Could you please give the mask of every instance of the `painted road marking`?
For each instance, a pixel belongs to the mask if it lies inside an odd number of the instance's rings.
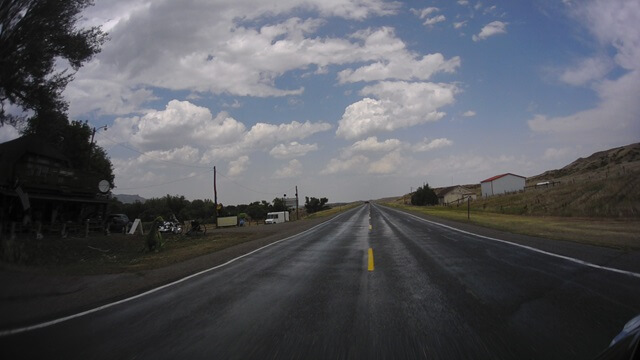
[[[374,261],[373,252],[372,248],[369,248],[368,251],[368,271],[374,271]]]
[[[322,226],[326,226],[332,221],[345,216],[350,212],[345,212],[325,222],[319,224],[300,233],[277,241],[230,260],[224,263],[188,276],[170,283],[155,288],[134,296],[110,303],[82,312],[64,317],[29,326],[5,330],[0,330],[0,337],[3,337],[44,328],[74,319],[82,317],[93,313],[146,296],[186,281],[201,275],[226,266],[239,260],[279,243],[299,237],[313,231]]]
[[[462,233],[484,239],[518,247],[539,253],[559,258],[585,266],[597,269],[609,271],[630,276],[637,278],[640,278],[640,273],[613,268],[599,265],[582,260],[546,251],[529,246],[487,236],[477,234],[433,221],[427,220],[412,214],[404,212],[403,213],[419,220],[420,221],[435,225]],[[397,209],[393,211],[400,212]]]

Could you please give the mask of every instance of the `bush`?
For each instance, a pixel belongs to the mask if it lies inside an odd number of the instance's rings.
[[[418,189],[412,194],[411,199],[411,204],[417,206],[434,205],[438,205],[438,198],[434,190],[430,188],[426,182],[422,187],[418,187]]]

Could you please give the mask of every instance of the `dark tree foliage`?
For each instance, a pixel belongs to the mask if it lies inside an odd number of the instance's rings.
[[[178,196],[166,195],[165,197],[148,199],[143,203],[138,201],[132,204],[124,204],[116,199],[111,200],[109,206],[109,213],[124,213],[131,219],[139,218],[144,222],[149,222],[154,220],[157,216],[161,216],[166,220],[171,220],[174,214],[179,221],[197,220],[203,223],[212,223],[214,219],[215,208],[213,201],[209,199],[189,201],[182,196]],[[279,209],[275,198],[273,205],[264,200],[254,202],[248,205],[233,205],[223,206],[217,215],[222,216],[237,216],[245,218],[248,217],[253,221],[265,219],[268,212],[277,211],[286,211]]]
[[[283,198],[274,198],[273,203],[269,210],[271,212],[275,212],[288,211],[288,209]]]
[[[310,197],[305,197],[305,208],[307,212],[309,214],[330,208],[326,205],[329,200],[325,197],[319,199],[314,197],[308,198]]]
[[[67,103],[62,99],[61,93],[74,75],[66,70],[55,71],[55,62],[61,59],[66,60],[71,68],[77,71],[83,64],[100,51],[100,47],[107,38],[98,26],[85,29],[77,29],[76,24],[80,17],[81,11],[92,4],[92,0],[1,0],[0,5],[0,126],[6,122],[15,124],[22,119],[5,113],[4,106],[8,104],[19,106],[25,111],[33,111],[37,124],[29,124],[38,134],[52,128],[44,124],[48,121],[58,122],[66,118]]]
[[[438,205],[438,199],[437,195],[433,189],[429,187],[429,186],[426,182],[422,187],[418,187],[418,189],[412,194],[411,199],[411,204],[419,206],[432,205]]]

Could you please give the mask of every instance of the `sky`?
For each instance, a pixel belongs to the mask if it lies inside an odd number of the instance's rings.
[[[115,194],[137,194],[146,198],[180,194],[189,199],[213,199],[213,166],[217,175],[218,203],[237,204],[294,196],[297,185],[302,203],[305,196],[326,197],[333,203],[403,195],[427,182],[432,187],[477,183],[496,174],[509,172],[524,176],[538,175],[599,151],[640,141],[640,3],[636,0],[472,0],[410,1],[360,0],[98,0],[81,15],[80,26],[99,26],[110,35],[101,52],[81,68],[62,94],[69,103],[69,118],[86,121],[97,129],[95,142],[107,150],[115,170]],[[16,128],[0,127],[0,142],[19,136]],[[59,70],[67,66],[59,60]]]

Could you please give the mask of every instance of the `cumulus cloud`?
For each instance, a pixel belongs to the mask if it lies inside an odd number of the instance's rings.
[[[367,97],[347,107],[339,123],[336,135],[348,139],[355,139],[375,132],[386,131],[391,131],[432,121],[437,121],[446,115],[438,109],[454,102],[454,95],[459,91],[455,85],[439,83],[420,82],[414,83],[399,81],[397,82],[381,82],[375,85],[365,87],[360,93],[365,96],[374,96],[375,98]]]
[[[435,7],[429,7],[418,10],[419,9],[411,9],[412,12],[422,20],[424,20],[423,25],[428,26],[432,26],[438,23],[446,20],[446,17],[443,15],[430,16],[434,13],[438,12],[440,10]]]
[[[394,151],[384,156],[379,160],[371,163],[367,171],[370,174],[386,175],[395,173],[403,162],[403,159],[399,151]]]
[[[417,144],[412,147],[415,152],[425,152],[440,148],[450,146],[454,144],[451,140],[444,138],[440,138],[432,140],[425,138],[422,142]]]
[[[232,177],[236,177],[242,174],[247,170],[248,166],[250,163],[249,157],[245,155],[240,157],[236,160],[230,161],[229,164],[228,176]]]
[[[462,116],[467,117],[472,117],[476,116],[476,112],[472,110],[469,110],[465,112],[462,115]]]
[[[275,179],[280,179],[293,178],[299,176],[303,174],[303,167],[300,161],[296,159],[291,159],[289,163],[284,166],[276,171],[272,177]]]
[[[318,150],[317,144],[301,144],[295,141],[288,144],[280,144],[274,147],[270,150],[269,154],[275,158],[280,159],[292,158],[304,156],[309,152]]]
[[[392,28],[385,27],[374,32],[361,32],[356,36],[365,40],[365,49],[375,49],[379,52],[381,59],[370,64],[354,69],[348,68],[338,73],[338,82],[343,83],[350,83],[362,81],[374,81],[391,79],[402,80],[427,80],[437,72],[453,73],[460,66],[461,58],[457,56],[447,60],[441,53],[429,54],[422,56],[408,51],[404,43],[396,38]]]
[[[319,174],[326,175],[341,173],[362,173],[363,169],[366,169],[367,164],[369,163],[369,159],[362,155],[357,155],[347,159],[343,159],[333,158],[329,162],[325,167]]]
[[[221,112],[214,118],[208,108],[197,106],[187,101],[171,100],[163,110],[153,110],[140,117],[117,118],[109,131],[109,136],[119,141],[127,142],[144,151],[175,148],[183,145],[186,139],[192,146],[207,147],[213,145],[223,145],[240,140],[245,131],[245,126],[231,117],[225,112]]]
[[[368,45],[337,38],[312,37],[318,28],[324,25],[324,20],[291,18],[282,20],[282,15],[291,14],[293,10],[312,11],[324,17],[335,16],[359,20],[372,16],[382,16],[395,13],[399,5],[380,0],[357,1],[343,0],[326,1],[312,0],[301,2],[289,1],[267,2],[255,0],[232,3],[187,1],[179,4],[174,2],[116,1],[95,5],[83,13],[84,23],[88,26],[104,24],[110,38],[104,45],[100,54],[78,71],[73,82],[69,84],[64,96],[70,101],[71,114],[75,115],[91,111],[120,115],[144,111],[143,106],[155,97],[150,89],[186,90],[195,93],[229,94],[262,97],[295,95],[304,92],[303,87],[281,88],[276,85],[276,79],[289,71],[316,66],[320,69],[329,65],[360,61],[370,61],[376,49],[365,49]],[[167,14],[171,14],[171,26],[167,26]]]
[[[473,35],[472,40],[478,42],[476,41],[484,40],[488,38],[499,34],[503,34],[507,32],[506,29],[507,23],[500,21],[493,21],[482,28],[479,34]]]

